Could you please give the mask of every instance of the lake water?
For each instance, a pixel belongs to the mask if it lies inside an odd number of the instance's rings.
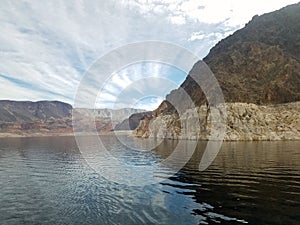
[[[0,138],[0,225],[13,224],[97,224],[102,225],[123,224],[127,225],[144,224],[165,224],[169,225],[182,224],[285,224],[300,224],[300,141],[260,142],[228,142],[224,143],[217,157],[207,170],[200,172],[198,168],[206,142],[199,142],[196,151],[187,165],[171,177],[159,183],[143,186],[131,186],[120,184],[103,177],[90,168],[78,149],[74,137],[41,137],[37,138]],[[176,145],[176,141],[163,141],[157,149],[152,151],[137,151],[121,145],[113,136],[104,136],[102,141],[110,150],[112,155],[124,162],[130,164],[135,163],[141,160],[143,164],[152,165],[159,173],[160,169],[155,162],[167,157]],[[83,137],[88,145],[90,137]],[[165,174],[165,168],[161,168],[161,174]]]

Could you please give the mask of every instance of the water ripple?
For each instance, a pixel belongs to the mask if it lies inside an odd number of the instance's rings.
[[[181,224],[279,224],[298,224],[300,220],[299,214],[300,206],[300,165],[299,142],[283,142],[224,143],[220,153],[212,165],[205,172],[199,172],[198,167],[206,142],[199,143],[198,148],[193,157],[186,166],[164,182],[143,187],[132,187],[111,182],[93,171],[81,156],[72,137],[43,138],[13,138],[1,139],[0,146],[0,207],[0,224],[98,224],[103,225],[120,224],[170,224],[174,225]],[[164,146],[154,151],[131,151],[115,143],[111,151],[114,156],[127,163],[137,165],[154,165],[169,155],[175,142],[168,143],[164,141]],[[166,177],[171,173],[167,168],[155,168],[159,171],[157,176]],[[107,136],[107,143],[114,143]],[[108,165],[112,168],[116,165]]]

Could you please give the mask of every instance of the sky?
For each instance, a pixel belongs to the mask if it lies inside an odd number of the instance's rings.
[[[241,28],[255,15],[259,15],[279,9],[290,4],[296,3],[300,0],[253,0],[249,1],[233,0],[103,0],[96,1],[62,0],[42,1],[38,0],[2,0],[0,7],[0,99],[23,100],[58,100],[73,104],[77,88],[88,69],[104,55],[117,48],[131,43],[152,40],[164,41],[184,47],[202,59],[217,42]],[[173,67],[157,63],[144,62],[131,65],[110,75],[110,79],[106,80],[104,85],[99,91],[95,107],[135,107],[147,109],[154,109],[164,99],[165,95],[184,81],[186,73]]]

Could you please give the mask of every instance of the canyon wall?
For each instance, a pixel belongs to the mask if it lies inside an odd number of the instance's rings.
[[[153,111],[153,118],[141,121],[140,125],[135,131],[135,135],[139,137],[151,137],[195,139],[206,139],[215,137],[211,132],[211,118],[210,114],[214,108],[208,109],[207,104],[213,106],[223,101],[214,102],[214,97],[216,86],[207,86],[203,78],[200,84],[208,90],[206,94],[195,80],[204,74],[203,63],[207,64],[215,76],[223,93],[227,115],[225,140],[276,140],[299,139],[299,131],[300,71],[300,2],[283,8],[279,10],[259,16],[254,16],[250,22],[243,28],[222,40],[213,47],[203,61],[197,62],[190,71],[186,79],[178,89],[171,91],[157,109]],[[179,114],[184,111],[180,122]],[[193,106],[186,96],[192,100]]]
[[[300,140],[300,102],[291,103],[272,105],[258,105],[251,103],[225,103],[226,115],[224,118],[226,118],[226,130],[224,140],[242,141],[263,140]],[[155,138],[183,139],[196,140],[196,139],[203,140],[214,139],[211,128],[212,125],[211,116],[212,109],[209,109],[205,104],[200,107],[196,107],[195,109],[188,109],[180,118],[174,114],[164,115],[160,115],[151,120],[142,120],[139,127],[134,132],[135,136],[139,137],[148,138],[148,137]],[[199,126],[196,126],[197,122]]]

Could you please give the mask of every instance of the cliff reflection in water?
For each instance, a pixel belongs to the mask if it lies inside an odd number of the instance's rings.
[[[300,220],[299,211],[300,207],[300,162],[299,141],[278,141],[276,142],[224,142],[221,150],[211,166],[206,170],[202,172],[198,172],[198,166],[206,146],[206,142],[198,142],[197,149],[188,164],[178,173],[169,179],[175,182],[173,183],[166,182],[165,185],[183,189],[180,193],[190,196],[196,202],[200,204],[206,203],[214,208],[213,212],[204,212],[200,209],[193,209],[193,213],[214,217],[221,222],[224,218],[224,215],[230,215],[231,218],[242,218],[250,224],[297,224]],[[230,218],[224,219],[231,222],[227,224],[235,224]],[[164,151],[161,147],[159,152]]]

